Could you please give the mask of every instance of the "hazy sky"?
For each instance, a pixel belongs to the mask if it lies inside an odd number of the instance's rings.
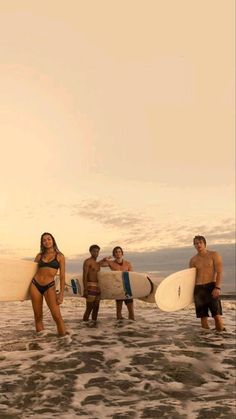
[[[229,0],[34,0],[0,0],[0,133],[2,146],[0,156],[0,218],[1,254],[32,258],[39,249],[39,237],[46,230],[54,235],[61,250],[70,258],[87,251],[90,244],[98,243],[105,251],[118,244],[130,251],[144,250],[190,245],[194,234],[203,233],[211,243],[232,243],[234,239],[234,70],[235,0]]]

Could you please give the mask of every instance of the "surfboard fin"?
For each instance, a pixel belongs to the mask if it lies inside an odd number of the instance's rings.
[[[72,289],[74,294],[78,294],[78,291],[75,279],[71,279],[71,283]]]

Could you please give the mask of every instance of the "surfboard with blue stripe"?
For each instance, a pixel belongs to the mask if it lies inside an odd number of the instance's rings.
[[[122,272],[123,287],[124,289],[126,299],[127,298],[132,298],[132,293],[130,281],[129,276],[129,272]]]
[[[97,273],[98,282],[101,292],[101,299],[125,300],[133,298],[142,298],[148,296],[151,292],[153,290],[151,281],[146,274],[142,273],[135,272],[109,271],[104,270]],[[83,274],[79,272],[78,276],[67,277],[65,285],[65,296],[78,297],[83,297],[84,291]]]
[[[71,285],[73,293],[74,294],[78,294],[78,289],[75,279],[71,279]]]

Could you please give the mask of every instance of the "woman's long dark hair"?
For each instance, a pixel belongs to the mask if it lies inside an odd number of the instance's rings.
[[[57,245],[55,239],[51,233],[45,232],[41,235],[40,244],[40,249],[42,254],[46,253],[45,252],[45,247],[43,245],[43,238],[45,235],[49,235],[52,239],[53,243],[53,247],[56,253],[61,253],[60,250],[59,250]]]

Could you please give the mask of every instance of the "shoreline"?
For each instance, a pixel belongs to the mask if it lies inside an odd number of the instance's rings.
[[[223,293],[220,297],[221,300],[236,300],[236,293]]]

